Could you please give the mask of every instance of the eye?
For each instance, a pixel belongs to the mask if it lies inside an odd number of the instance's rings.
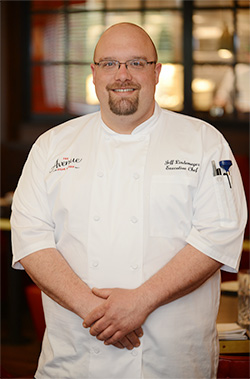
[[[131,60],[129,63],[130,66],[134,68],[141,68],[145,67],[146,62],[143,60],[137,59],[139,60]]]
[[[101,62],[102,67],[105,69],[105,68],[107,69],[114,68],[116,66],[116,62],[114,61],[105,61]]]

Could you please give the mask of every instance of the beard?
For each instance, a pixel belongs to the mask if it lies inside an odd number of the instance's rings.
[[[112,96],[109,96],[109,105],[110,109],[114,114],[119,115],[130,115],[134,114],[137,110],[138,108],[139,100],[138,96],[134,99],[133,100],[125,98],[123,98],[115,100],[110,97]]]
[[[138,91],[134,94],[133,92],[130,98],[126,97],[128,96],[124,97],[114,98],[112,95],[112,90],[122,88],[127,88],[125,87],[132,88],[138,90],[142,87],[133,83],[128,83],[130,84],[115,86],[107,86],[106,89],[108,90],[109,94],[109,105],[110,109],[114,114],[122,116],[125,115],[130,115],[134,114],[137,110],[139,105],[139,95]]]

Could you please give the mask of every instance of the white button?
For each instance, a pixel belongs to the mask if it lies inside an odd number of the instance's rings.
[[[138,354],[137,350],[133,349],[131,353],[133,356],[137,356]]]
[[[133,175],[134,179],[137,179],[135,180],[139,179],[140,176],[136,171]]]
[[[95,354],[99,354],[100,353],[100,349],[97,347],[93,347],[93,351]]]
[[[138,221],[137,217],[133,216],[131,218],[131,222],[133,223],[137,223]]]
[[[98,171],[97,174],[98,177],[102,178],[104,174],[102,171]]]
[[[93,217],[94,221],[99,221],[100,220],[100,216],[96,215]]]
[[[136,264],[134,264],[129,267],[133,270],[136,270],[140,267]]]
[[[91,265],[93,268],[97,268],[99,266],[99,262],[97,260],[93,260],[95,261],[92,261]]]

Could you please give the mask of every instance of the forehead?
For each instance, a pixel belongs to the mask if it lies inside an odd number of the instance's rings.
[[[95,54],[95,59],[120,59],[143,58],[147,58],[154,59],[155,55],[153,46],[151,41],[145,32],[141,29],[133,26],[123,25],[119,25],[109,29],[103,34],[98,43],[96,47]]]

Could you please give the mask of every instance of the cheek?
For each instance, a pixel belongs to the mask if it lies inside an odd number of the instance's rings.
[[[154,74],[153,76],[152,72],[150,75],[144,75],[141,79],[140,84],[141,82],[142,87],[144,87],[148,89],[154,88],[156,84],[156,78]]]
[[[95,78],[94,85],[95,83],[95,88],[97,93],[103,93],[106,89],[106,82],[97,76]]]
[[[99,79],[101,80],[97,79],[95,85],[95,91],[98,99],[100,103],[107,102],[108,97],[109,95],[107,89],[106,91],[107,82],[103,80]]]
[[[155,92],[155,88],[156,84],[154,80],[148,80],[143,87],[144,91],[145,94],[149,96],[153,95],[151,94]]]

